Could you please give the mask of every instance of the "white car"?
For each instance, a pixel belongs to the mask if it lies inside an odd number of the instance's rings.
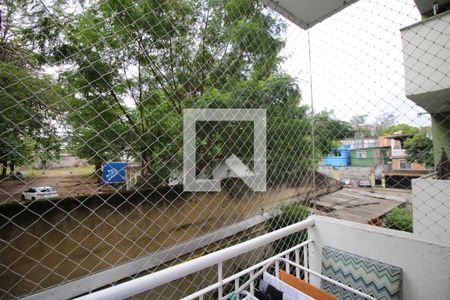
[[[54,188],[47,186],[43,186],[45,187],[34,187],[30,188],[22,193],[22,200],[31,200],[46,199],[50,199],[59,197],[57,191],[53,189]]]

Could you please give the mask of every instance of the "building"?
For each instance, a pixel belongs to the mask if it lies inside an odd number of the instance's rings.
[[[345,144],[342,148],[333,149],[331,153],[324,159],[324,163],[326,166],[337,167],[341,167],[350,165],[350,153],[351,151],[349,146]]]
[[[342,140],[342,147],[333,150],[331,154],[324,159],[324,163],[326,166],[337,167],[349,166],[360,167],[373,167],[388,162],[389,154],[388,147],[379,147],[378,138],[354,138],[352,139],[348,139]]]
[[[360,149],[375,148],[379,146],[378,142],[378,138],[374,137],[364,137],[360,138],[351,138],[342,140],[342,145],[345,146],[349,146],[351,150],[356,149]]]
[[[404,142],[409,138],[413,137],[413,135],[404,134],[401,132],[392,135],[384,136],[379,137],[380,144],[387,145],[385,146],[390,147],[390,153],[391,167],[392,171],[405,171],[409,170],[416,171],[424,171],[428,170],[427,167],[421,164],[413,162],[408,162],[406,152],[404,148]]]
[[[384,171],[381,177],[383,187],[402,188],[410,189],[412,186],[412,179],[418,178],[431,172],[428,167],[418,163],[408,161],[406,152],[404,148],[404,143],[407,139],[412,137],[414,135],[404,134],[401,132],[396,132],[395,134],[386,136],[380,136],[378,140],[380,145],[386,146],[389,150],[389,162],[388,166]]]
[[[450,42],[450,1],[436,1],[414,0],[422,16],[421,21],[401,29],[405,72],[405,86],[406,96],[430,114],[432,123],[432,134],[435,166],[438,163],[443,151],[450,155],[450,78],[449,74],[450,64],[450,50],[448,46]],[[424,39],[423,36],[430,36],[430,39]]]
[[[180,243],[175,246],[132,261],[132,266],[121,264],[112,266],[109,273],[102,272],[94,273],[60,287],[59,294],[45,289],[48,298],[72,298],[83,294],[83,299],[100,299],[138,297],[153,299],[162,298],[163,292],[171,299],[187,297],[183,299],[218,299],[247,297],[252,298],[256,285],[255,279],[268,268],[272,269],[277,277],[283,272],[293,274],[318,288],[323,287],[325,280],[348,290],[348,285],[354,286],[349,292],[371,299],[448,299],[450,288],[448,281],[450,277],[450,214],[448,205],[450,192],[449,181],[421,178],[413,184],[414,234],[316,215],[312,215],[305,220],[245,241],[217,251],[221,244],[215,244],[215,249],[207,248],[204,242],[213,236],[223,236],[223,231],[211,232],[197,240]],[[355,1],[303,1],[285,0],[281,1],[266,1],[271,6],[303,28],[308,28]],[[273,242],[304,232],[306,240],[283,252],[274,253],[267,259],[268,248]],[[337,272],[346,270],[348,277],[354,278],[354,282],[343,281],[326,271],[327,267]],[[142,223],[147,226],[152,217],[161,219],[158,225],[162,228],[172,220],[161,218],[159,213],[143,218]],[[369,277],[373,278],[367,282],[374,285],[376,291],[353,285]],[[258,251],[266,255],[256,263],[250,263],[251,251]],[[142,250],[137,238],[141,236],[133,236],[125,230],[126,237],[134,242],[132,249]],[[114,243],[118,256],[129,256],[128,249],[120,248],[120,239]],[[431,9],[430,1],[416,1],[418,9]],[[330,251],[344,257],[341,267],[330,256]],[[88,247],[83,243],[83,250],[89,255],[99,255],[92,250],[100,247]],[[444,135],[450,131],[439,123],[434,131],[441,130]],[[192,250],[196,247],[206,248],[198,257]],[[108,223],[107,234],[119,230]],[[167,202],[167,206],[172,207],[174,214],[178,212],[174,202]],[[190,229],[201,231],[201,223],[197,222]],[[387,289],[391,295],[381,298],[379,293]],[[430,33],[416,34],[423,42]],[[71,263],[68,269],[72,273],[76,264]],[[93,225],[84,232],[93,234]],[[217,206],[218,210],[226,211],[228,207]],[[149,290],[155,290],[152,295],[142,294]],[[160,263],[168,257],[172,259],[169,263]],[[439,74],[448,74],[448,67]],[[176,223],[180,228],[190,225]],[[24,254],[19,252],[19,259],[23,260]],[[448,25],[439,31],[450,30]],[[36,299],[43,295],[30,295]],[[47,238],[38,241],[42,243],[47,242]],[[155,263],[154,268],[149,267],[149,263]],[[156,230],[152,235],[162,234]],[[104,240],[104,235],[95,237]],[[202,280],[201,284],[197,284],[196,279]],[[428,11],[424,11],[422,15],[427,16]],[[377,266],[369,271],[369,266]],[[191,218],[188,214],[183,220]],[[122,215],[123,222],[128,220]],[[192,203],[182,202],[187,206]],[[429,73],[434,74],[435,68]],[[230,265],[237,266],[234,270]],[[444,1],[449,6],[450,1]],[[138,225],[131,223],[130,227]],[[358,273],[359,277],[352,277]],[[380,284],[376,280],[385,282]],[[146,237],[151,235],[141,234]]]
[[[350,155],[351,157],[351,165],[357,167],[373,167],[382,164],[387,164],[389,161],[389,152],[390,154],[389,148],[383,147],[378,147],[374,148],[370,148],[358,149],[352,150]]]

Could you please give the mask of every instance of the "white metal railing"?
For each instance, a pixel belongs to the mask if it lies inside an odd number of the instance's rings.
[[[254,281],[265,271],[273,265],[275,269],[275,276],[279,277],[280,263],[284,263],[285,271],[289,274],[294,267],[296,277],[300,278],[302,270],[303,272],[305,281],[309,282],[309,276],[313,275],[343,288],[366,299],[376,300],[373,297],[320,274],[308,268],[309,264],[308,257],[308,247],[313,241],[307,240],[289,249],[275,255],[227,278],[223,278],[223,262],[234,257],[238,256],[271,243],[282,238],[308,228],[314,225],[314,219],[311,217],[303,221],[250,240],[177,265],[165,269],[106,289],[83,296],[77,299],[121,299],[141,293],[215,265],[217,266],[218,274],[217,282],[209,286],[183,298],[181,300],[203,299],[206,294],[217,290],[218,299],[224,300],[229,299],[230,294],[223,295],[225,285],[229,284],[234,282],[234,291],[239,300],[239,295],[244,295],[254,299],[254,292],[255,288]],[[244,284],[240,285],[240,279],[245,276],[249,276],[249,278]],[[300,264],[301,259],[301,254],[303,254],[303,265]],[[294,256],[294,260],[290,259]]]
[[[250,295],[252,300],[254,293],[254,281],[260,277],[265,270],[274,265],[275,267],[275,276],[279,278],[280,262],[284,263],[285,271],[290,274],[291,268],[295,268],[295,276],[300,279],[300,271],[304,271],[305,281],[309,282],[309,275],[313,275],[340,287],[365,299],[376,300],[374,297],[327,277],[304,266],[300,265],[300,261],[299,257],[300,249],[302,249],[304,254],[304,264],[308,266],[308,255],[307,253],[308,245],[314,241],[308,240],[300,244],[272,257],[218,282],[186,297],[181,299],[182,300],[203,299],[204,295],[215,290],[219,290],[219,288],[234,281],[234,292],[237,298],[242,294],[247,296]],[[239,278],[250,274],[250,278],[242,285],[239,284]],[[224,300],[231,298],[231,292],[224,296],[220,292],[217,299]],[[294,252],[295,254],[295,261],[290,260],[290,255]],[[250,291],[246,291],[249,287]],[[258,268],[259,270],[255,272]]]
[[[282,238],[298,232],[314,225],[314,221],[311,217],[303,221],[238,244],[206,255],[162,270],[92,293],[78,298],[83,300],[102,299],[123,299],[152,289],[212,266],[217,265],[219,273],[218,283],[224,281],[221,277],[221,271],[222,263],[227,260],[264,246]]]
[[[292,261],[286,258],[278,257],[274,257],[260,270],[256,273],[252,275],[248,281],[241,286],[235,288],[236,295],[243,293],[249,284],[253,282],[265,271],[273,264],[275,264],[275,270],[276,276],[278,279],[279,267],[279,262],[284,262],[286,267],[286,272],[290,274],[290,266],[294,267],[298,273],[300,269],[306,273],[304,274],[310,274],[318,277],[323,280],[327,281],[340,287],[364,298],[364,299],[377,300],[373,297],[367,294],[350,287],[335,280],[327,277],[321,274]],[[229,299],[229,294],[225,297],[220,299]],[[253,295],[252,289],[249,293]]]
[[[252,277],[255,270],[261,268],[265,269],[275,262],[275,266],[277,275],[278,275],[279,265],[277,259],[288,256],[294,252],[295,254],[295,262],[300,264],[300,253],[302,248],[304,256],[304,261],[307,262],[308,261],[307,254],[308,245],[314,241],[308,240],[296,246],[282,252],[270,258],[256,264],[242,271],[224,279],[221,279],[220,276],[221,272],[219,272],[219,279],[217,283],[211,285],[186,297],[182,298],[182,300],[189,300],[199,298],[203,295],[215,290],[218,290],[218,298],[222,300],[223,296],[221,290],[223,286],[234,281],[235,283],[235,290],[238,294],[244,290],[237,286],[236,282],[239,283],[239,278],[249,274]],[[253,294],[254,285],[250,282],[250,293]],[[296,276],[299,277],[300,275],[300,269],[296,269]],[[222,262],[218,263],[219,271],[222,266]],[[227,299],[228,297],[223,298]]]

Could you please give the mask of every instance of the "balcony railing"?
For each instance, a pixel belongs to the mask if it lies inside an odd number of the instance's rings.
[[[286,272],[290,273],[293,269],[296,277],[300,278],[302,273],[308,283],[311,275],[330,282],[366,299],[375,299],[369,295],[320,274],[308,268],[309,264],[308,255],[308,248],[314,241],[309,239],[289,249],[275,255],[231,276],[223,278],[223,262],[269,244],[284,237],[312,227],[315,223],[313,218],[309,218],[301,222],[292,225],[266,234],[247,241],[165,269],[136,279],[131,280],[97,292],[78,298],[83,300],[104,299],[121,299],[133,296],[179,279],[212,266],[217,266],[217,282],[209,286],[183,298],[183,300],[198,299],[203,299],[206,294],[217,291],[218,299],[227,299],[232,295],[228,292],[224,295],[224,286],[234,283],[234,292],[239,300],[239,295],[248,296],[254,300],[255,280],[270,267],[274,268],[275,276],[278,277],[280,266],[284,266]],[[246,282],[240,284],[242,278],[249,278]],[[303,257],[303,266],[301,263]]]

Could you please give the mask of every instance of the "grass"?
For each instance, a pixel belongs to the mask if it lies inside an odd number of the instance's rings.
[[[78,167],[56,168],[42,169],[28,168],[19,170],[24,173],[26,177],[38,177],[45,176],[49,177],[66,176],[72,175],[79,176],[91,175],[95,171],[94,166],[88,166],[84,167]]]
[[[410,212],[404,208],[401,208],[397,207],[392,210],[387,216],[385,220],[385,225],[387,228],[411,232],[413,231],[413,218],[411,212]]]

